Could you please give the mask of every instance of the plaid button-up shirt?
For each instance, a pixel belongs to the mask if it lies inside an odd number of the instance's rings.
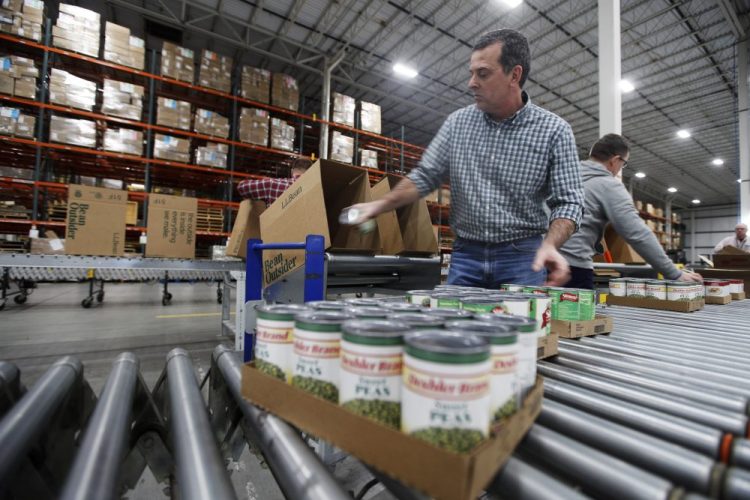
[[[298,175],[291,178],[275,178],[253,179],[241,181],[237,187],[239,193],[242,198],[256,200],[263,200],[269,206],[278,198],[282,195],[285,190],[294,183],[299,176]]]
[[[578,228],[582,216],[584,196],[575,142],[571,127],[562,118],[531,103],[524,91],[524,106],[510,118],[497,122],[473,105],[460,109],[449,116],[425,152],[418,168],[409,173],[421,196],[425,196],[447,180],[451,189],[451,226],[458,237],[478,241],[496,243],[509,242],[545,233],[551,220],[561,218],[573,220]],[[545,200],[551,214],[545,213]]]

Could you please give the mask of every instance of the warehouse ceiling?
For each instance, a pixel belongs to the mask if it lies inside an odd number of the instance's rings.
[[[107,17],[144,34],[143,18],[182,29],[182,44],[194,48],[207,47],[249,64],[294,74],[300,81],[305,113],[320,112],[321,72],[326,60],[345,50],[343,62],[333,71],[333,90],[383,106],[384,134],[400,139],[403,128],[406,141],[427,145],[448,113],[474,102],[467,90],[469,59],[473,42],[485,31],[506,26],[522,31],[530,41],[533,61],[526,89],[534,102],[564,117],[572,125],[582,157],[598,136],[597,0],[525,0],[513,9],[502,0],[141,0],[107,0]],[[742,28],[748,19],[749,2],[728,0],[625,0],[621,2],[622,77],[634,83],[635,90],[622,96],[623,133],[632,144],[630,165],[624,174],[627,182],[636,170],[648,176],[636,182],[636,189],[652,199],[665,199],[668,186],[676,186],[675,203],[686,207],[696,197],[706,206],[738,201],[737,83],[736,38],[727,11],[732,11]],[[414,80],[403,80],[392,73],[394,62],[406,62],[420,71]],[[684,128],[692,137],[681,140],[675,133]],[[717,157],[725,162],[719,167],[711,163]]]

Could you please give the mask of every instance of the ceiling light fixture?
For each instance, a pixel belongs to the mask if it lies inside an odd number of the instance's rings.
[[[714,166],[720,166],[724,164],[724,162],[722,159],[718,158],[715,159],[711,161]]]
[[[690,132],[684,129],[682,129],[677,131],[677,135],[679,138],[686,139],[690,137],[692,137],[691,136]]]
[[[502,3],[506,5],[507,7],[512,8],[518,7],[522,2],[522,0],[502,0]]]
[[[701,203],[701,200],[699,199],[693,199],[692,202],[693,204],[697,204],[696,205]]]
[[[635,172],[635,177],[641,179],[646,177],[646,174],[642,172],[637,172],[636,174]]]
[[[394,73],[398,75],[406,78],[411,79],[415,78],[419,74],[417,70],[407,65],[400,63],[395,63],[393,66]]]
[[[635,90],[633,83],[626,79],[622,79],[620,82],[620,90],[624,93],[629,93]]]
[[[673,187],[669,187],[667,190],[668,192],[673,193],[677,192],[677,188]]]

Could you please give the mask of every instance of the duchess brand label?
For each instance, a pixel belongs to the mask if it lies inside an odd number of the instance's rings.
[[[258,318],[256,327],[255,350],[256,362],[260,371],[288,382],[291,378],[291,366],[292,358],[294,321],[277,321]]]
[[[324,333],[308,331],[295,327],[292,357],[292,384],[330,401],[338,403],[339,389],[339,377],[340,333]]]

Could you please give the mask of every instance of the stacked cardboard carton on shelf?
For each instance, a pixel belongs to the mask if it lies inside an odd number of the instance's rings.
[[[123,128],[117,129],[113,128],[109,128],[105,131],[104,140],[104,145],[103,149],[107,151],[116,152],[138,156],[142,156],[143,152],[143,132],[141,131]]]
[[[364,149],[360,149],[360,166],[377,169],[378,167],[377,152],[372,150]]]
[[[156,134],[154,144],[154,155],[156,158],[174,161],[184,163],[190,163],[190,143],[189,139],[181,138],[160,134]]]
[[[12,135],[18,137],[33,139],[36,125],[36,117],[22,112],[19,109],[7,107],[0,107],[0,134],[5,135]]]
[[[189,83],[194,83],[195,66],[194,59],[194,51],[168,42],[163,43],[161,58],[161,75]]]
[[[53,46],[87,55],[95,58],[99,57],[101,22],[100,15],[96,12],[72,5],[60,3],[59,8],[59,14],[56,24],[53,28]]]
[[[141,70],[144,70],[145,58],[145,47],[144,40],[137,37],[132,36],[129,29],[110,22],[106,22],[105,29],[105,36],[104,59],[119,64]]]
[[[144,92],[144,87],[128,83],[105,79],[103,89],[102,113],[129,119],[137,121],[141,121]]]
[[[381,109],[379,105],[362,101],[360,104],[360,129],[377,134],[381,134]]]
[[[289,151],[293,151],[294,149],[295,130],[293,126],[289,125],[286,121],[275,118],[271,118],[271,147],[277,149]]]
[[[39,71],[35,64],[34,60],[18,56],[12,55],[10,56],[0,57],[0,93],[12,95],[29,99],[34,99],[36,95],[36,84]]]
[[[195,114],[194,126],[193,128],[194,132],[206,135],[224,138],[225,140],[229,135],[229,119],[216,112],[204,109],[198,108]]]
[[[62,143],[91,148],[96,148],[96,122],[89,120],[69,118],[53,115],[50,122],[50,142]]]
[[[53,68],[51,74],[49,86],[49,92],[50,102],[61,105],[85,110],[92,111],[96,103],[97,87],[96,82],[85,80],[63,70]]]
[[[354,153],[354,138],[346,136],[335,130],[332,134],[330,159],[344,163],[352,164]]]
[[[222,56],[209,50],[203,49],[201,57],[201,61],[199,75],[199,85],[229,93],[231,89],[232,58],[226,56]]]
[[[217,168],[226,168],[227,162],[228,146],[224,144],[208,142],[206,146],[196,148],[196,164],[206,166]]]
[[[334,92],[333,95],[333,108],[332,121],[353,127],[355,124],[355,114],[356,102],[354,98],[346,95]]]
[[[244,98],[263,103],[269,103],[270,99],[271,77],[271,72],[267,70],[248,66],[244,66],[242,70],[241,80],[241,93]]]
[[[297,111],[299,106],[299,90],[297,80],[288,75],[279,73],[274,73],[272,79],[272,105],[295,111]]]
[[[240,117],[240,141],[247,143],[264,146],[268,146],[268,142],[270,122],[270,118],[267,111],[255,108],[243,108]]]
[[[40,42],[42,37],[42,27],[44,20],[44,2],[41,0],[3,0],[0,6],[0,31],[27,38]]]
[[[191,106],[189,102],[170,99],[162,97],[158,97],[157,102],[157,124],[167,127],[186,130],[190,130],[191,120]]]

